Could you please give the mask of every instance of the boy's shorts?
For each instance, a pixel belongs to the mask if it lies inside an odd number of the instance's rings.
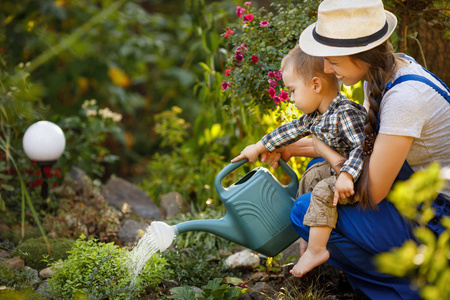
[[[304,226],[327,226],[333,228],[335,228],[337,220],[337,211],[336,206],[333,205],[334,192],[334,188],[337,178],[333,173],[329,164],[325,161],[311,166],[303,175],[299,185],[299,195],[305,193],[312,192],[310,205],[305,215],[303,222]],[[338,204],[344,205],[356,202],[353,197],[343,199],[339,199]]]

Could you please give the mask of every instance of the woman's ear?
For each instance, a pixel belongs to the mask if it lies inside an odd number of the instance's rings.
[[[318,94],[319,93],[321,92],[322,86],[322,82],[321,78],[317,77],[313,77],[311,81],[312,85],[311,87],[313,88],[314,92]]]

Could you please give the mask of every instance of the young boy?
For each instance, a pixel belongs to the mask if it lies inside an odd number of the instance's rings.
[[[342,167],[336,171],[338,175],[334,175],[327,163],[321,166],[328,169],[320,174],[327,174],[328,178],[304,178],[315,173],[306,171],[301,181],[317,183],[312,191],[311,203],[304,219],[304,225],[309,226],[310,230],[308,247],[291,271],[294,276],[301,277],[315,267],[327,261],[329,257],[329,253],[326,247],[331,231],[335,227],[337,219],[336,203],[345,204],[354,203],[354,183],[361,173],[363,157],[361,145],[364,140],[364,122],[366,115],[366,110],[360,105],[349,100],[339,93],[339,82],[334,75],[324,73],[324,63],[323,58],[310,56],[304,53],[297,44],[283,59],[281,66],[284,84],[290,92],[290,99],[303,114],[300,118],[279,127],[262,138],[258,143],[247,146],[232,162],[246,158],[253,163],[261,153],[275,150],[293,143],[306,136],[313,135],[347,158]],[[300,182],[300,192],[306,192],[304,188]],[[301,252],[304,245],[304,240],[301,244]]]

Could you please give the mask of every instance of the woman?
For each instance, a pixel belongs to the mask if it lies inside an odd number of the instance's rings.
[[[385,199],[397,177],[404,179],[433,162],[439,162],[442,167],[450,165],[450,93],[447,86],[405,55],[393,53],[388,39],[395,29],[397,21],[394,15],[384,10],[381,0],[325,0],[319,5],[317,22],[305,29],[300,38],[300,46],[307,54],[325,57],[325,71],[333,74],[346,85],[353,85],[361,80],[365,81],[365,106],[368,111],[365,129],[366,139],[364,145],[364,171],[358,183],[360,197],[368,197],[376,210],[362,210],[356,205],[338,206],[338,222],[327,246],[331,256],[329,262],[346,273],[354,289],[359,289],[372,299],[420,299],[419,294],[408,279],[395,277],[377,272],[372,260],[375,255],[403,245],[406,240],[413,239],[413,232],[410,222],[401,216],[392,204]],[[311,150],[313,139],[315,151],[333,166],[345,159],[315,138],[282,150],[281,155],[285,160],[296,155],[302,155]],[[437,216],[427,225],[438,236],[444,229],[439,220],[443,215],[450,216],[450,186],[448,183],[433,204]],[[308,240],[309,228],[303,225],[303,218],[309,205],[310,192],[297,198],[291,213],[293,225],[304,241]],[[280,154],[266,154],[261,156],[261,160],[275,167]],[[401,84],[395,81],[400,78],[404,80]]]

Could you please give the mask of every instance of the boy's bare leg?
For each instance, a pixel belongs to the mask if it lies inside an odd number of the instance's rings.
[[[310,233],[309,240],[307,249],[304,253],[300,258],[296,265],[291,269],[290,273],[297,277],[301,277],[314,268],[320,265],[325,262],[329,259],[329,253],[326,247],[332,228],[327,226],[319,226],[315,227],[310,227]],[[299,245],[303,246],[302,245],[301,240]]]

